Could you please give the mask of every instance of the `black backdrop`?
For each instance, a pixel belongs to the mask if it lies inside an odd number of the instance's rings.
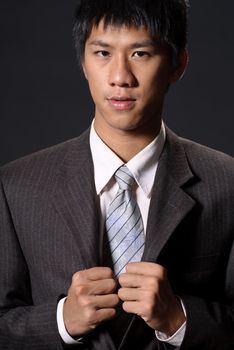
[[[78,135],[89,125],[93,115],[93,105],[89,95],[87,86],[77,66],[72,41],[72,21],[76,0],[0,0],[0,165],[27,154]],[[234,116],[232,83],[234,76],[233,72],[234,52],[234,23],[233,18],[234,0],[191,0],[189,45],[190,63],[184,79],[171,88],[167,98],[167,105],[164,112],[164,119],[169,127],[181,135],[225,152],[234,155],[233,120]]]

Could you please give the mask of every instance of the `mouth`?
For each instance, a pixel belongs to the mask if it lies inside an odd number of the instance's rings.
[[[135,104],[136,101],[137,100],[131,97],[125,96],[113,96],[107,99],[110,104],[114,109],[121,110],[128,110],[133,108]]]

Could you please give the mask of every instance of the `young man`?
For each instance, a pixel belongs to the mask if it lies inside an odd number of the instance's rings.
[[[186,37],[186,22],[187,4],[185,0],[151,0],[147,1],[83,0],[78,5],[74,34],[78,55],[95,104],[95,115],[91,128],[79,137],[7,165],[1,169],[0,220],[1,224],[0,305],[0,348],[5,349],[62,349],[68,347],[99,350],[108,349],[206,349],[229,350],[234,348],[234,257],[233,243],[234,217],[233,213],[234,199],[234,162],[231,157],[178,137],[163,124],[162,117],[164,98],[169,86],[182,76],[187,64]]]

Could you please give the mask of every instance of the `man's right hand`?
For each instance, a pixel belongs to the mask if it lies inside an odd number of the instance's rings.
[[[116,313],[115,307],[116,307],[120,300],[116,292],[117,284],[114,278],[112,270],[107,267],[95,267],[85,270],[79,271],[73,275],[72,282],[68,292],[68,296],[64,304],[63,316],[66,329],[72,337],[81,337],[93,330],[103,321],[113,318]]]

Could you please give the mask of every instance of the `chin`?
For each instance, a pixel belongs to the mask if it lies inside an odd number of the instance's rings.
[[[137,120],[132,118],[128,118],[125,114],[125,116],[122,115],[121,117],[116,117],[112,124],[112,125],[117,127],[118,128],[125,130],[131,130],[137,128],[141,123],[141,122]]]

